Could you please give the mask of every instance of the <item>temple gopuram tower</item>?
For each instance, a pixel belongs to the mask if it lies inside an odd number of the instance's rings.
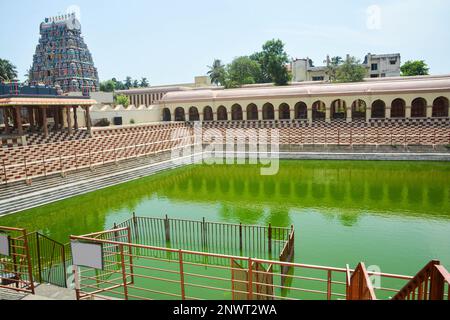
[[[51,86],[59,85],[64,93],[71,92],[82,92],[86,95],[99,89],[99,82],[97,70],[94,66],[92,57],[81,35],[81,25],[74,13],[70,14],[48,18],[40,25],[40,37],[33,60],[33,64],[29,74],[30,84],[34,85],[43,84]]]

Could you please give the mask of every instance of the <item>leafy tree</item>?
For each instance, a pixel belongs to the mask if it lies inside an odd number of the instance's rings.
[[[341,63],[338,60],[334,62],[340,63],[336,70],[335,77],[335,82],[359,82],[363,81],[364,77],[365,77],[367,72],[366,68],[362,65],[360,60],[358,60],[354,57],[349,57],[346,61]]]
[[[147,78],[143,77],[142,79],[141,77],[140,87],[145,88],[149,87],[150,84],[149,83]]]
[[[125,90],[125,86],[123,82],[121,81],[117,81],[117,79],[115,78],[110,79],[115,83],[115,90]]]
[[[330,59],[330,62],[327,61],[326,71],[325,72],[329,77],[331,81],[336,81],[337,72],[339,67],[343,62],[343,59],[339,56],[335,56]]]
[[[207,73],[210,77],[212,83],[218,85],[225,84],[226,78],[226,71],[225,67],[219,59],[215,59],[212,65],[207,67],[210,69]]]
[[[255,61],[251,59],[248,56],[236,57],[231,64],[227,66],[227,78],[225,82],[225,85],[227,88],[236,87],[246,84],[252,84],[256,83],[256,80],[261,72],[261,68],[259,64]]]
[[[128,97],[124,95],[116,95],[115,97],[115,101],[116,105],[121,105],[125,107],[126,109],[129,106],[130,102]]]
[[[16,66],[13,65],[10,61],[6,60],[0,58],[0,81],[8,81],[13,80],[18,77],[17,76],[17,71]]]
[[[114,91],[116,87],[116,83],[112,80],[106,80],[108,81],[101,82],[100,85],[100,91],[105,92],[112,92]]]
[[[124,85],[125,89],[129,89],[131,88],[133,84],[132,82],[132,78],[128,76],[127,76],[124,82]]]
[[[140,86],[139,85],[139,81],[138,80],[134,80],[132,86],[134,88],[139,88]]]
[[[426,64],[424,60],[417,60],[413,61],[407,61],[400,67],[402,76],[411,76],[428,75],[429,73],[429,68],[427,64]]]
[[[252,59],[260,64],[261,72],[257,80],[261,83],[273,82],[277,85],[287,85],[291,77],[285,65],[289,62],[288,56],[284,49],[284,44],[281,40],[277,39],[273,39],[266,42],[263,46],[261,52],[258,52],[252,55],[251,58]]]

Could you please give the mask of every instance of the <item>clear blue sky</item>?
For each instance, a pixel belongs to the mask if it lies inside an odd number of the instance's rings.
[[[355,0],[336,1],[268,0],[190,0],[177,0],[155,1],[133,0],[124,1],[114,0],[59,0],[18,0],[14,1],[0,0],[0,57],[10,60],[18,67],[20,79],[24,79],[25,72],[30,66],[39,35],[39,25],[45,17],[65,12],[70,5],[80,7],[82,30],[85,40],[92,54],[101,80],[112,78],[124,79],[128,75],[134,78],[147,77],[152,85],[191,82],[196,75],[204,75],[215,57],[229,63],[235,56],[250,54],[259,49],[266,40],[280,37],[285,43],[288,54],[294,58],[311,57],[317,65],[321,64],[327,54],[344,56],[349,53],[362,59],[366,53],[401,53],[404,61],[411,59],[425,59],[434,74],[450,73],[450,0],[381,0],[377,1]]]

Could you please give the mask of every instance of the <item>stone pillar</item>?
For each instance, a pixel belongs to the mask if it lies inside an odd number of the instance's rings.
[[[29,120],[30,125],[30,129],[33,133],[35,130],[35,121],[34,110],[34,106],[33,108],[32,106],[28,108]]]
[[[242,113],[243,119],[244,121],[248,120],[248,117],[246,109],[244,112],[244,109]]]
[[[204,120],[204,116],[203,112],[201,113],[199,113],[199,118],[202,123]]]
[[[295,119],[295,109],[290,109],[290,119],[293,120]]]
[[[352,108],[350,107],[346,109],[346,122],[348,123],[352,122]]]
[[[9,134],[10,133],[9,122],[9,118],[8,107],[3,107],[3,119],[5,127],[5,134]]]
[[[274,120],[279,120],[280,118],[280,111],[275,109],[274,110]]]
[[[78,108],[77,106],[73,106],[74,122],[74,129],[77,131],[79,127],[78,124],[77,110]]]
[[[44,137],[48,137],[48,133],[47,116],[47,106],[43,106],[42,109],[42,122]]]
[[[389,106],[390,107],[386,107],[385,110],[385,117],[386,119],[390,119],[391,117],[391,107]]]
[[[263,120],[263,114],[262,110],[259,110],[258,108],[258,120]]]
[[[92,123],[91,125],[90,110],[89,106],[88,106],[86,107],[85,108],[85,112],[86,124],[87,130],[90,136],[92,134],[91,127]]]
[[[433,114],[433,106],[431,105],[432,106],[427,106],[426,113],[426,117],[428,118],[432,118]]]
[[[69,135],[72,135],[73,131],[72,133],[72,123],[71,114],[70,110],[71,108],[72,107],[68,106],[64,109],[66,109],[67,125]]]
[[[366,122],[369,122],[371,118],[371,114],[372,110],[371,107],[367,107],[366,110]]]
[[[18,133],[21,137],[23,134],[23,126],[21,110],[22,107],[20,106],[15,106],[14,109],[16,121]]]
[[[58,128],[59,122],[59,113],[57,107],[52,107],[53,111],[54,126],[53,129],[55,132]]]
[[[407,119],[411,118],[411,106],[406,106],[405,109],[405,118]]]
[[[332,122],[331,121],[331,109],[327,107],[326,106],[325,121],[328,123]]]
[[[313,120],[313,112],[312,107],[308,108],[307,109],[307,118],[309,123],[312,124]]]

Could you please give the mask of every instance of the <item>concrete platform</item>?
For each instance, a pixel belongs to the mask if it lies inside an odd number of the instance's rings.
[[[45,284],[41,284],[35,288],[35,295],[28,294],[20,300],[76,300],[75,291],[69,289],[57,287],[53,285]]]

